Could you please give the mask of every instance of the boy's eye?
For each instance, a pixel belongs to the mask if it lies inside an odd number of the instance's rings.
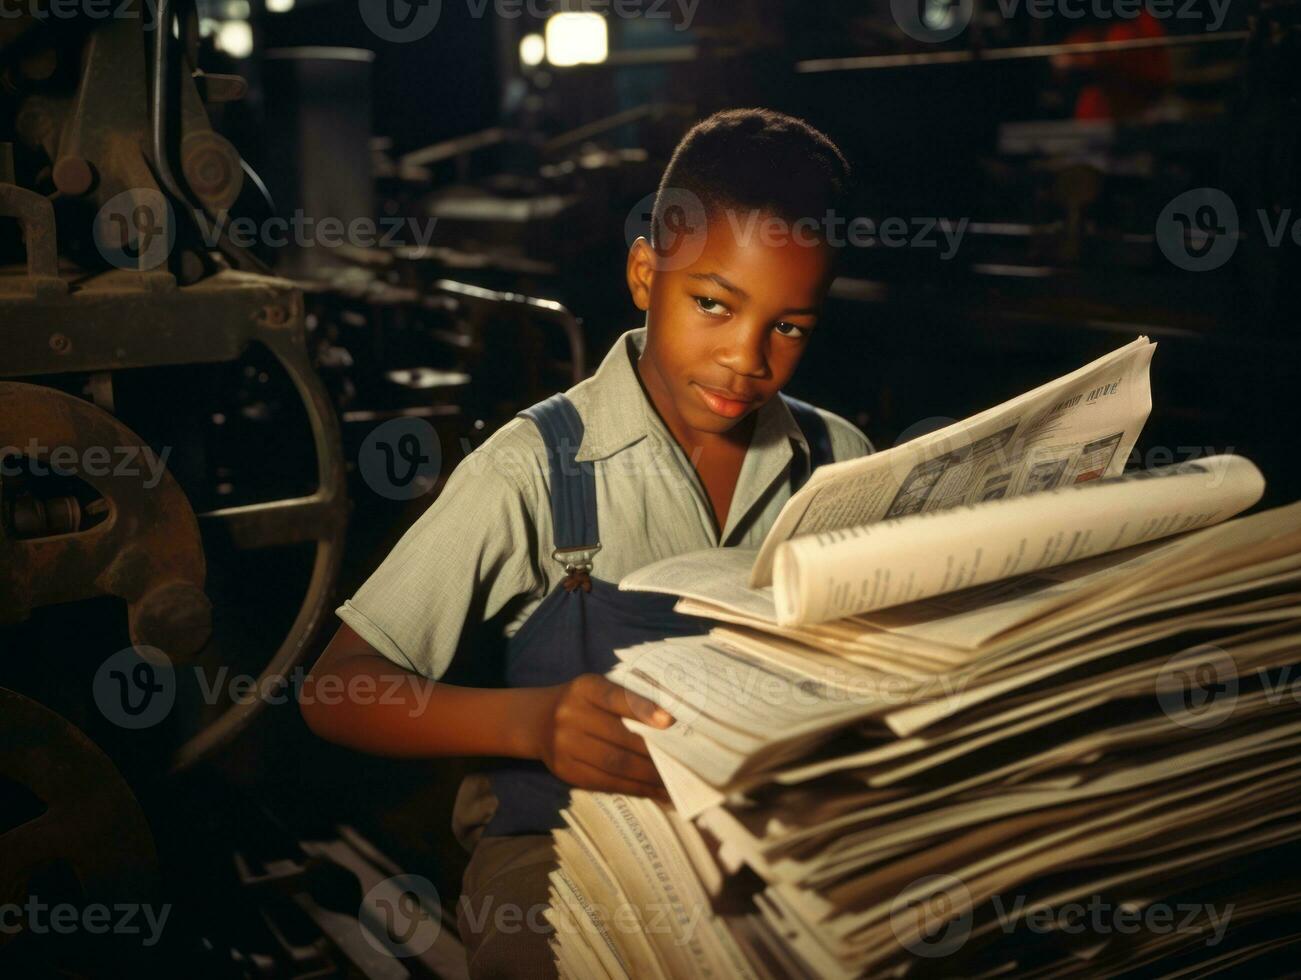
[[[727,308],[721,302],[706,296],[694,296],[693,298],[701,311],[708,314],[716,315],[727,312]]]
[[[783,321],[779,321],[774,328],[785,336],[789,336],[798,339],[805,339],[811,332],[811,328],[807,327],[803,327]],[[795,332],[789,333],[784,332],[783,328]]]

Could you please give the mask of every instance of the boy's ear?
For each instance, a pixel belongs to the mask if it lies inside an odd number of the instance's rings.
[[[626,268],[626,277],[632,300],[639,310],[648,311],[651,291],[656,265],[656,257],[652,246],[645,237],[638,237],[630,248]]]

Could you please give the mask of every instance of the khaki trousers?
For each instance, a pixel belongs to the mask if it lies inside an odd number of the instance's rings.
[[[557,977],[554,955],[549,945],[553,930],[543,915],[549,905],[549,874],[557,866],[551,834],[504,837],[482,837],[482,829],[494,812],[496,801],[484,776],[472,775],[460,786],[453,814],[453,829],[461,843],[473,850],[462,880],[462,894],[457,906],[458,929],[465,948],[471,980],[496,980],[500,978],[538,978],[546,980]]]

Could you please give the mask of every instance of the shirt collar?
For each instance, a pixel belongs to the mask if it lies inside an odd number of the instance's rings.
[[[635,362],[645,347],[647,328],[643,326],[624,332],[612,346],[591,378],[582,383],[585,404],[578,405],[584,424],[584,435],[575,459],[580,462],[601,459],[615,454],[655,431],[672,444],[673,438],[653,407],[636,373]],[[765,455],[769,447],[776,448],[778,457],[766,461],[765,471],[774,465],[780,470],[791,457],[789,439],[799,444],[808,459],[809,447],[803,433],[783,399],[777,394],[758,409],[751,449]],[[751,468],[748,460],[744,469]]]

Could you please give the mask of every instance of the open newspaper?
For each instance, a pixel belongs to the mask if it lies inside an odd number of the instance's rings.
[[[1149,366],[1155,345],[1142,338],[1074,372],[966,420],[878,454],[821,467],[787,503],[759,549],[714,549],[668,558],[624,577],[620,589],[670,593],[784,626],[804,626],[909,603],[1131,547],[1226,520],[1258,502],[1264,482],[1254,464],[1235,456],[1212,457],[1125,477],[1119,476],[1151,409]]]

